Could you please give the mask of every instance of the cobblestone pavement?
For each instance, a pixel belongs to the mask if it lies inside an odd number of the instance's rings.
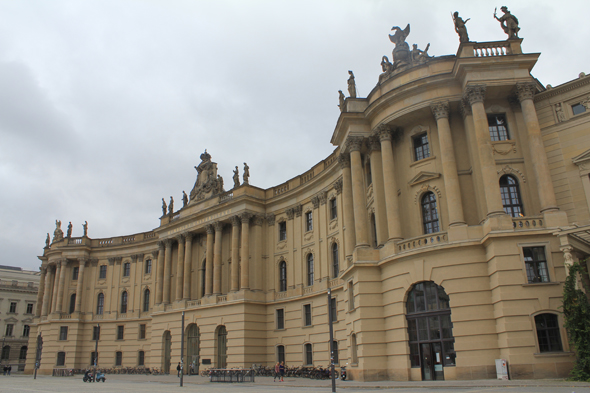
[[[280,392],[331,392],[331,383],[328,379],[323,381],[295,378],[287,378],[284,383],[275,382],[269,377],[257,377],[255,383],[226,384],[222,383],[210,383],[207,378],[196,376],[184,377],[184,387],[179,387],[179,379],[175,376],[113,375],[107,375],[107,383],[82,383],[81,376],[69,377],[57,377],[39,376],[35,379],[29,375],[0,376],[0,393],[53,392],[67,393],[72,392],[99,393],[140,392],[144,393],[161,392],[226,392],[231,393]],[[337,381],[337,392],[353,393],[370,391],[404,393],[434,392],[439,393],[459,392],[464,393],[495,393],[499,392],[520,393],[590,393],[590,383],[580,383],[561,380],[519,380],[511,381],[478,380],[474,381],[399,382],[389,381],[372,382]]]

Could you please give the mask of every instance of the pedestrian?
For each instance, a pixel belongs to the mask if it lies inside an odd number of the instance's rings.
[[[8,374],[10,377],[11,373],[11,369],[12,369],[11,365],[8,365]]]
[[[277,362],[274,368],[274,377],[273,382],[276,382],[277,377],[279,377],[280,371],[280,364],[281,363]]]
[[[3,375],[5,376],[7,373],[7,366],[4,366],[3,369]]]
[[[180,377],[181,367],[181,363],[179,362],[176,369],[177,369],[177,377]]]
[[[280,382],[282,382],[284,381],[285,367],[284,362],[285,361],[281,362],[279,366],[280,378]]]

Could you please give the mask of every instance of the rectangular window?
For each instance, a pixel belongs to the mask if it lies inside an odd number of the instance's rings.
[[[79,267],[73,267],[72,272],[72,280],[78,280],[79,271]]]
[[[287,221],[283,221],[279,223],[279,241],[283,241],[286,240],[287,235],[286,222]]]
[[[573,115],[577,115],[586,112],[586,107],[580,103],[572,105],[572,109]]]
[[[140,324],[139,327],[139,339],[145,339],[146,337],[146,324]]]
[[[106,279],[107,273],[107,265],[101,265],[99,268],[99,279]]]
[[[100,340],[100,327],[98,326],[94,326],[93,329],[93,335],[92,339],[93,341]]]
[[[333,342],[332,351],[333,361],[336,366],[339,362],[339,358],[338,343],[335,339]]]
[[[125,263],[123,266],[123,277],[129,277],[130,275],[130,263]]]
[[[6,325],[5,336],[7,337],[11,337],[13,335],[13,331],[14,325],[12,324],[8,324]]]
[[[413,137],[413,143],[415,156],[415,160],[418,161],[430,157],[430,153],[429,146],[428,137],[426,133]]]
[[[17,303],[15,302],[11,302],[10,304],[9,313],[16,313],[16,311]]]
[[[65,364],[65,359],[66,353],[64,352],[58,352],[57,355],[57,359],[56,366],[64,366]]]
[[[67,340],[68,331],[68,327],[66,326],[61,326],[60,329],[60,333],[59,340],[63,341]]]
[[[122,352],[118,351],[117,353],[116,351],[116,359],[115,366],[121,366],[122,364]]]
[[[283,345],[279,345],[278,347],[277,345],[277,361],[280,362],[285,362],[285,348]]]
[[[304,317],[304,326],[311,326],[312,324],[312,320],[311,305],[309,304],[305,304],[303,309]]]
[[[145,261],[145,274],[150,274],[152,270],[152,261],[153,260],[149,259]]]
[[[32,314],[33,312],[33,303],[28,303],[27,306],[26,310],[26,314]]]
[[[23,337],[29,337],[30,333],[30,326],[28,325],[24,325],[23,330]]]
[[[335,322],[337,321],[337,302],[336,298],[332,297],[330,300],[330,309],[332,321]]]
[[[119,325],[118,327],[117,325],[117,340],[123,340],[124,338],[124,327],[123,325]]]
[[[138,366],[144,366],[145,364],[145,352],[143,351],[139,351],[138,356]]]
[[[311,211],[305,213],[306,232],[313,230],[313,212]]]
[[[279,329],[284,329],[284,309],[277,309],[276,312],[276,328]]]
[[[353,282],[351,281],[349,281],[347,287],[348,290],[349,310],[352,310],[351,311],[355,309],[354,298],[353,286]]]
[[[313,357],[312,344],[308,343],[306,344],[305,345],[305,353],[306,365],[313,365]]]
[[[336,198],[332,198],[330,201],[330,219],[332,220],[337,218],[337,202]]]
[[[495,114],[493,115],[488,115],[488,121],[490,137],[492,141],[497,141],[510,140],[507,127],[506,115],[502,114]]]
[[[545,252],[545,247],[524,247],[523,251],[528,281],[528,283],[542,283],[549,282],[549,277]]]

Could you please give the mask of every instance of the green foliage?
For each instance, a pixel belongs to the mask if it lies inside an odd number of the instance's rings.
[[[576,281],[577,273],[583,273],[581,265],[576,261],[571,267],[565,282],[563,296],[563,306],[565,322],[565,328],[567,329],[570,343],[576,352],[576,362],[570,374],[572,380],[581,381],[590,381],[590,305],[585,293],[580,289],[576,289]],[[586,288],[587,292],[590,288]]]

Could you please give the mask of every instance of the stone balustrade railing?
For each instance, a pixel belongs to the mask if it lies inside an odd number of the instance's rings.
[[[288,191],[289,190],[289,186],[288,182],[281,185],[274,187],[274,195],[276,196]]]
[[[221,295],[217,296],[217,303],[226,302],[227,300],[227,295]]]
[[[397,242],[398,252],[405,252],[420,248],[446,243],[448,243],[448,238],[446,232],[440,232],[432,234],[424,235],[417,237]]]
[[[186,305],[188,306],[186,307],[196,307],[201,305],[201,301],[200,299],[198,300],[187,301]]]
[[[539,228],[545,228],[544,223],[542,217],[521,217],[517,218],[512,218],[514,230],[523,230]]]
[[[338,286],[342,284],[340,278],[336,278],[329,280],[328,285],[329,288],[333,288]]]
[[[474,46],[474,57],[490,57],[503,56],[511,54],[511,48],[509,43],[495,42],[491,42],[487,43],[476,43]]]

